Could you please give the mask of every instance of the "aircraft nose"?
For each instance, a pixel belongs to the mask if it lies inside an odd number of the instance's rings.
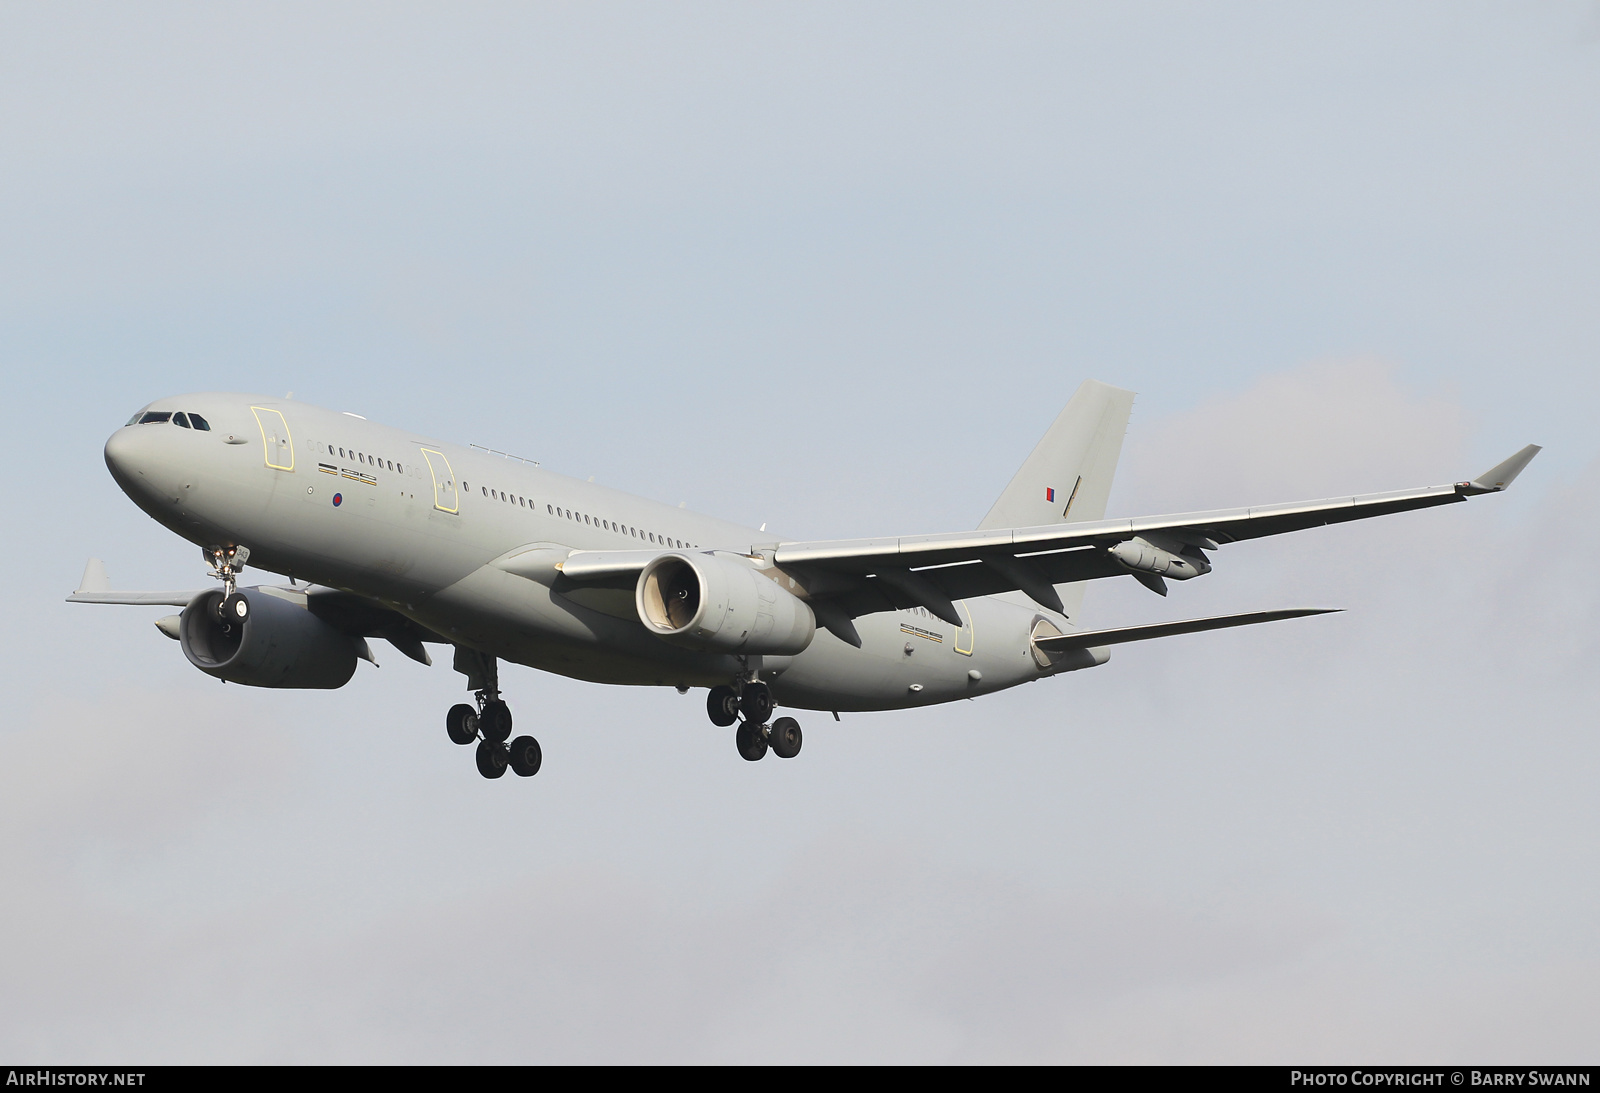
[[[106,442],[104,455],[107,466],[113,477],[125,492],[137,491],[145,474],[141,457],[142,450],[145,446],[140,443],[139,426],[122,428],[113,433]]]

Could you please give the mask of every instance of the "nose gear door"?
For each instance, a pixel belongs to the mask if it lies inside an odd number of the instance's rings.
[[[294,458],[291,434],[282,413],[274,409],[252,406],[251,408],[260,428],[264,444],[266,466],[275,469],[292,472],[294,468]]]
[[[452,514],[458,514],[459,506],[457,484],[448,461],[442,452],[424,448],[421,450],[428,464],[434,483],[435,509]]]

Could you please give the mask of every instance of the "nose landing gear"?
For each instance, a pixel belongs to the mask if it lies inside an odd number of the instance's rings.
[[[223,597],[216,602],[214,612],[218,622],[227,633],[236,625],[242,626],[247,620],[250,609],[249,602],[244,595],[237,591],[237,580],[250,556],[249,548],[242,545],[227,546],[215,545],[201,549],[209,568],[209,574],[223,582]]]

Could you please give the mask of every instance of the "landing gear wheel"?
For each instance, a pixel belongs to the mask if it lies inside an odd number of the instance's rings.
[[[736,745],[741,757],[748,761],[758,761],[764,757],[769,748],[760,725],[750,722],[743,722],[736,733]]]
[[[222,624],[243,623],[249,615],[249,603],[244,595],[234,591],[218,602],[216,609],[218,619]]]
[[[476,753],[477,768],[482,776],[489,779],[499,778],[504,774],[508,764],[508,751],[502,743],[486,741],[479,743]]]
[[[485,703],[482,711],[478,717],[478,727],[486,741],[500,745],[510,737],[512,730],[512,717],[506,702],[496,699]]]
[[[457,704],[449,710],[446,720],[447,733],[452,742],[459,745],[473,744],[477,739],[479,717],[474,707],[467,704]]]
[[[794,758],[801,751],[802,739],[801,728],[795,719],[788,717],[782,717],[773,722],[769,730],[769,738],[770,746],[774,754],[783,759]]]
[[[729,727],[737,721],[740,703],[738,694],[729,686],[719,686],[711,689],[707,699],[707,711],[712,723],[720,727]]]
[[[520,777],[530,777],[536,774],[540,768],[542,760],[541,748],[536,739],[530,736],[520,736],[511,742],[509,749],[509,767]]]
[[[757,725],[764,725],[770,717],[775,707],[769,688],[761,682],[753,682],[745,685],[740,701],[740,711],[747,722]]]

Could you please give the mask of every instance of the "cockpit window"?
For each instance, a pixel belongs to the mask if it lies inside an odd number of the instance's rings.
[[[126,424],[128,426],[157,423],[171,423],[180,427],[206,431],[210,431],[210,426],[206,419],[197,413],[189,412],[152,411],[142,410],[133,415]]]

